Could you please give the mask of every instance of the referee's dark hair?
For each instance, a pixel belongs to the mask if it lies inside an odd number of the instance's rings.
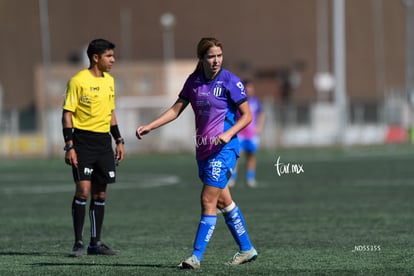
[[[115,44],[107,40],[103,39],[94,39],[96,40],[92,40],[88,46],[87,51],[87,55],[90,61],[92,61],[92,58],[94,54],[100,55],[106,51],[107,50],[112,50],[115,48]]]

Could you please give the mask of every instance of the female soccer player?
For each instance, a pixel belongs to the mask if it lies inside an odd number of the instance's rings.
[[[251,116],[243,84],[237,76],[222,68],[223,56],[223,47],[221,42],[214,38],[207,37],[200,40],[197,47],[197,54],[199,61],[195,70],[187,79],[175,103],[155,120],[146,125],[139,126],[136,131],[137,138],[141,140],[143,135],[176,119],[190,102],[195,115],[196,131],[196,156],[200,178],[204,185],[201,194],[201,216],[194,241],[192,255],[178,265],[182,269],[195,269],[200,268],[200,262],[207,245],[213,233],[217,219],[217,207],[223,213],[226,223],[240,249],[227,265],[239,265],[256,259],[258,254],[250,241],[242,215],[237,205],[232,199],[227,183],[239,155],[239,146],[236,134],[251,122]],[[236,121],[236,111],[240,113],[240,118]]]

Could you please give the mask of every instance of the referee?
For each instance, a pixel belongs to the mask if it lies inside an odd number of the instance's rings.
[[[83,233],[86,205],[90,193],[91,195],[89,210],[90,224],[90,241],[86,252],[91,255],[115,255],[114,251],[100,241],[103,222],[107,183],[115,183],[116,177],[115,170],[116,162],[121,162],[124,157],[124,141],[120,134],[114,111],[115,107],[114,78],[108,74],[115,60],[114,53],[115,44],[103,39],[92,40],[87,49],[87,53],[90,63],[89,68],[80,71],[68,81],[63,107],[62,120],[63,133],[65,144],[65,162],[72,167],[73,178],[76,184],[76,189],[72,204],[72,213],[75,241],[70,257],[78,257],[84,255]],[[112,146],[111,135],[115,139],[116,147],[114,155]]]

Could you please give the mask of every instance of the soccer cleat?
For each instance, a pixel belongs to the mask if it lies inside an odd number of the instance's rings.
[[[71,257],[79,257],[83,255],[84,253],[84,246],[82,241],[76,241],[74,245],[72,251],[69,255]]]
[[[255,179],[250,179],[252,180],[247,180],[247,186],[251,188],[255,188],[257,187],[257,183]]]
[[[116,255],[116,253],[103,243],[99,243],[96,245],[89,245],[87,251],[88,255]]]
[[[232,261],[225,263],[228,265],[238,265],[256,260],[256,259],[258,255],[257,251],[253,248],[251,250],[243,252],[244,251],[240,251],[235,254],[232,260]]]
[[[179,264],[178,267],[181,269],[199,269],[200,267],[200,263],[197,258],[196,256],[192,255],[192,256],[188,258],[184,261]]]

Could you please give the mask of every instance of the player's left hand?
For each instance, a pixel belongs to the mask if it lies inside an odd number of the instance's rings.
[[[71,148],[73,149],[67,151],[65,155],[65,163],[69,165],[77,167],[78,163],[77,156],[76,152],[74,148]]]
[[[117,163],[122,162],[122,161],[124,158],[124,145],[121,143],[120,143],[116,145],[115,154],[115,158],[117,162]]]
[[[147,134],[152,130],[149,127],[145,126],[139,126],[136,130],[136,136],[138,139],[142,139],[142,136]]]

